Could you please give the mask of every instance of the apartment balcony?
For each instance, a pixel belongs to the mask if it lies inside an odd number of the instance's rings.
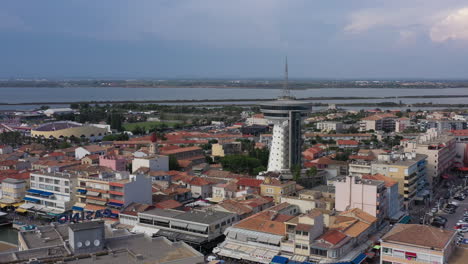
[[[108,193],[112,196],[124,196],[124,193],[120,191],[109,191]]]

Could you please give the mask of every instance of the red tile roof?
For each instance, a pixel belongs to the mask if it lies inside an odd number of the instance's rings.
[[[358,142],[354,140],[337,140],[337,144],[340,145],[359,145],[359,142]]]
[[[182,206],[182,204],[176,201],[171,199],[172,200],[168,200],[157,203],[155,205],[156,208],[165,209],[173,209],[178,208]]]
[[[347,237],[346,235],[341,232],[337,230],[329,230],[321,236],[318,240],[322,239],[333,245],[335,245]]]
[[[191,185],[198,186],[210,185],[212,183],[200,177],[195,177],[189,181],[190,186]]]
[[[260,188],[260,186],[263,182],[263,180],[254,179],[250,178],[238,178],[237,185],[240,186],[246,186],[256,188]]]

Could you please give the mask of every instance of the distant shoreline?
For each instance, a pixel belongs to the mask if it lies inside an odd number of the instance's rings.
[[[19,89],[28,88],[39,88],[37,89],[46,88],[58,89],[71,88],[87,88],[91,89],[95,88],[100,89],[125,88],[130,89],[134,88],[155,89],[167,89],[171,88],[178,89],[198,89],[202,88],[213,89],[264,89],[279,90],[284,88],[280,86],[276,87],[249,87],[227,86],[209,86],[207,85],[199,86],[137,86],[82,86],[76,85],[78,86],[0,86],[0,90],[2,89],[21,88]],[[405,86],[397,87],[368,86],[358,87],[333,87],[311,87],[297,88],[291,87],[290,90],[307,90],[330,89],[416,89],[414,90],[423,89],[463,89],[468,88],[468,86],[446,87],[425,86],[421,87],[403,87]]]
[[[0,105],[8,106],[23,105],[56,105],[77,104],[81,104],[85,103],[90,104],[123,104],[132,103],[155,104],[180,103],[194,103],[196,104],[203,103],[242,102],[263,102],[277,100],[275,98],[262,99],[259,98],[255,99],[212,99],[190,100],[114,100],[92,101],[72,101],[50,102],[24,102],[14,103],[0,102]],[[341,100],[363,100],[384,99],[395,100],[395,98],[401,99],[416,98],[422,98],[420,99],[429,98],[468,98],[468,95],[422,95],[420,96],[400,96],[370,97],[315,97],[297,98],[297,100],[305,101],[312,100],[318,101]],[[360,104],[375,104],[374,103],[367,103],[357,103]],[[459,105],[458,103],[453,105]]]

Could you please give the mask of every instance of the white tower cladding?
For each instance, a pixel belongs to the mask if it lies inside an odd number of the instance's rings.
[[[310,103],[298,101],[293,97],[289,96],[285,97],[282,97],[275,101],[264,103],[260,105],[261,110],[264,114],[265,118],[272,120],[274,125],[273,130],[273,136],[268,165],[268,171],[276,171],[280,172],[285,170],[289,170],[292,166],[297,164],[301,165],[302,141],[301,123],[303,118],[311,109]]]

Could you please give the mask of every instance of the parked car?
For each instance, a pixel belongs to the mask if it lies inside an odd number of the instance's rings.
[[[447,218],[446,218],[442,216],[436,216],[433,218],[433,222],[434,221],[445,223],[448,221]]]
[[[455,196],[453,199],[460,201],[463,201],[465,199],[464,196]]]
[[[440,222],[436,221],[433,221],[431,224],[432,226],[437,227],[445,227],[445,223]]]
[[[453,209],[444,209],[443,212],[449,214],[454,214],[456,211]]]

